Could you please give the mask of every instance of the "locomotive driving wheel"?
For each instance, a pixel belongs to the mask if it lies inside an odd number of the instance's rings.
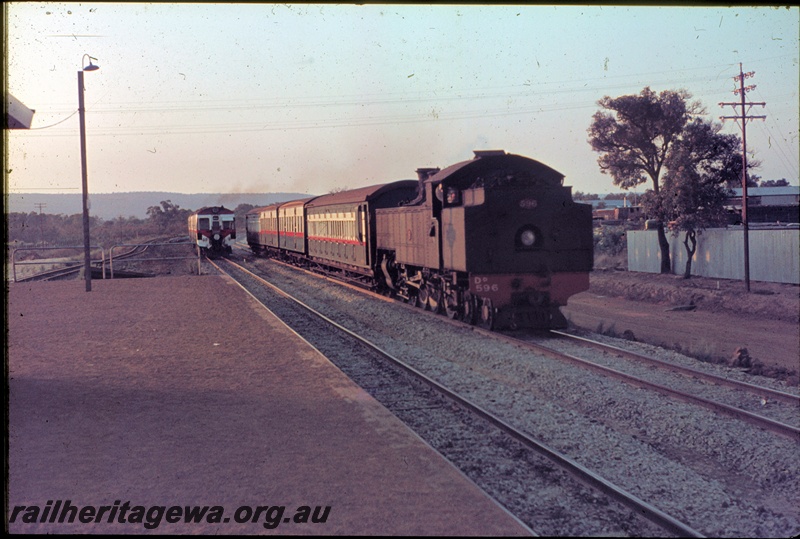
[[[429,294],[428,287],[427,283],[422,285],[419,289],[417,296],[417,306],[418,306],[425,310],[429,310]]]
[[[441,289],[434,283],[428,282],[425,286],[427,294],[427,308],[431,311],[438,314],[442,311],[443,293]]]
[[[476,316],[475,314],[477,310],[476,305],[476,298],[469,292],[465,292],[463,299],[462,311],[460,319],[467,324],[474,325],[476,321]]]
[[[452,289],[445,292],[444,297],[444,306],[445,312],[448,318],[452,320],[460,317],[461,313],[458,303],[458,295],[457,291]]]
[[[491,299],[487,298],[482,298],[480,301],[480,309],[478,314],[479,326],[487,330],[492,330],[495,322],[495,317],[494,308]]]

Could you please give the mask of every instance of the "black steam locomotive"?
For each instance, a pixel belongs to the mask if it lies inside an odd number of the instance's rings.
[[[246,217],[247,241],[254,253],[283,258],[300,265],[324,270],[340,277],[365,283],[427,310],[446,313],[448,317],[489,328],[563,328],[567,323],[559,310],[570,296],[587,289],[593,262],[591,206],[573,202],[570,188],[563,186],[563,175],[538,161],[500,151],[476,151],[473,159],[444,168],[417,169],[418,179],[393,182],[254,209]]]

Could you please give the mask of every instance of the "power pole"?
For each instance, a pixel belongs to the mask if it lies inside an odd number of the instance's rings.
[[[750,293],[749,258],[749,224],[747,214],[747,185],[746,126],[747,120],[754,119],[765,119],[767,116],[748,116],[747,114],[752,106],[759,105],[763,107],[767,104],[763,102],[758,103],[746,102],[745,94],[750,91],[756,88],[756,85],[745,86],[744,82],[746,78],[754,77],[755,71],[744,73],[742,69],[742,65],[740,62],[740,74],[732,79],[736,82],[739,82],[739,88],[733,90],[733,94],[741,96],[741,102],[722,102],[718,104],[722,107],[727,106],[731,106],[735,109],[741,106],[741,114],[736,116],[721,116],[720,119],[724,121],[728,119],[732,119],[737,121],[741,120],[740,126],[742,133],[742,219],[744,234],[744,264],[746,291]]]
[[[42,209],[48,205],[45,203],[35,203],[34,205],[36,206],[39,211],[40,239],[40,243],[41,241],[42,246],[44,246],[43,234],[43,222]]]

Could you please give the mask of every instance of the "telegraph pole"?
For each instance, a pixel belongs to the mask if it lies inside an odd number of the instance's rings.
[[[727,106],[731,106],[735,109],[741,106],[741,114],[736,116],[721,116],[720,119],[724,121],[728,119],[741,120],[740,128],[742,132],[742,219],[744,235],[744,264],[746,291],[750,293],[749,258],[749,224],[747,214],[747,187],[746,124],[748,119],[765,119],[767,116],[748,116],[747,113],[752,106],[759,105],[763,107],[767,104],[763,102],[758,103],[746,102],[745,94],[750,91],[756,88],[756,85],[745,86],[744,82],[746,78],[754,77],[755,71],[744,73],[742,69],[742,65],[740,62],[740,74],[732,79],[736,82],[739,82],[739,88],[733,90],[733,94],[741,96],[741,102],[722,102],[718,104],[722,107]]]

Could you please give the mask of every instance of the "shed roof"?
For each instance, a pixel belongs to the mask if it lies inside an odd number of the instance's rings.
[[[800,195],[800,186],[783,186],[779,187],[748,187],[748,196],[775,196]],[[742,193],[742,188],[733,188],[732,190],[735,196],[741,197]]]
[[[36,111],[29,108],[8,92],[4,101],[6,116],[6,129],[29,129],[32,122],[33,115]]]

